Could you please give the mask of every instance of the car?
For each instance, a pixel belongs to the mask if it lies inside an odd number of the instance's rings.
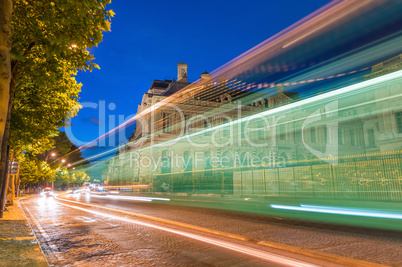
[[[78,194],[82,192],[82,189],[78,188],[74,188],[73,190],[72,188],[72,193],[74,194]]]
[[[47,197],[54,196],[54,192],[51,189],[51,187],[45,187],[40,194],[40,196],[45,197]]]
[[[72,194],[77,194],[82,192],[82,189],[78,188],[73,188],[69,190],[65,193]]]

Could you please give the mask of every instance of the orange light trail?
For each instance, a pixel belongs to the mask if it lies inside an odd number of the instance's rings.
[[[167,227],[161,226],[132,219],[113,215],[97,211],[87,209],[62,203],[59,202],[60,205],[71,208],[94,214],[116,220],[118,220],[143,226],[167,232],[175,234],[220,247],[254,257],[267,261],[279,264],[286,266],[290,266],[311,267],[315,265],[286,257],[278,255],[265,251],[234,243],[220,240],[216,238],[209,237],[205,237],[197,234],[188,233],[180,230],[171,229]]]

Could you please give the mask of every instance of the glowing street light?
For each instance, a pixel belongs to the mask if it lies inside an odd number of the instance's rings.
[[[70,164],[66,165],[69,167],[72,165]]]
[[[55,155],[57,154],[53,152],[51,155],[53,157],[57,156]]]
[[[60,162],[65,163],[65,159],[64,159]]]

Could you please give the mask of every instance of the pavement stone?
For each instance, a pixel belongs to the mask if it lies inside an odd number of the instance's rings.
[[[46,259],[29,224],[19,201],[16,199],[13,206],[8,206],[8,211],[4,211],[4,218],[0,218],[0,266],[48,266]]]

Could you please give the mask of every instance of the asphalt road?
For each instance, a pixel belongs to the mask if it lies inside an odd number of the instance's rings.
[[[394,234],[381,231],[356,230],[349,228],[296,222],[256,215],[217,210],[170,205],[167,199],[160,200],[112,195],[78,194],[74,195],[61,195],[55,198],[37,197],[26,199],[23,203],[41,245],[50,264],[54,266],[270,266],[336,266],[340,264],[263,246],[263,242],[274,242],[361,260],[390,265],[401,265],[402,261],[400,253],[402,238]]]

